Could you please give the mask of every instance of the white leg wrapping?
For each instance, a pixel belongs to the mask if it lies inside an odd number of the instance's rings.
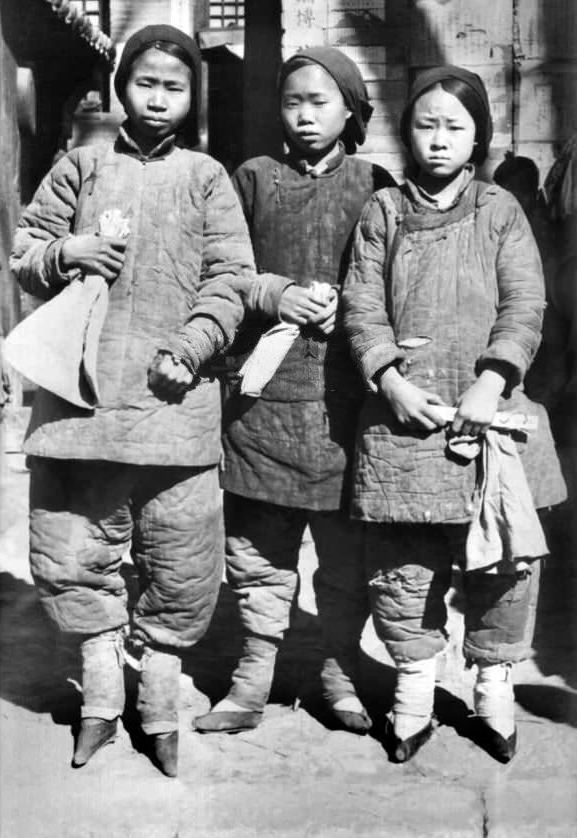
[[[474,690],[474,705],[476,714],[487,724],[506,739],[515,731],[515,703],[513,687],[512,666],[509,662],[498,664],[478,664],[477,678]]]
[[[421,730],[431,719],[433,711],[437,658],[433,657],[429,659],[397,664],[397,680],[393,710],[394,714],[394,727],[396,736],[400,739],[404,740]]]
[[[331,705],[334,710],[346,711],[347,712],[359,713],[359,714],[364,712],[364,708],[360,700],[357,696],[347,696],[338,700],[338,701]]]

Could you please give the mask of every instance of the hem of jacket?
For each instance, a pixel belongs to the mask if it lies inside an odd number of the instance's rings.
[[[353,502],[353,507],[350,512],[350,517],[354,520],[359,520],[368,523],[382,524],[423,525],[459,525],[466,526],[472,521],[472,515],[469,513],[464,517],[458,515],[454,517],[447,516],[439,517],[431,515],[430,519],[420,518],[413,516],[403,515],[391,513],[378,516],[360,509]]]
[[[66,460],[99,461],[120,463],[128,465],[177,467],[188,468],[204,468],[217,467],[220,459],[220,454],[203,456],[193,455],[187,456],[182,454],[182,450],[178,452],[164,450],[155,452],[154,456],[146,455],[136,450],[136,446],[130,447],[124,446],[103,451],[102,448],[84,448],[80,450],[73,447],[52,449],[46,445],[41,446],[25,443],[23,447],[24,453],[29,456],[47,459]]]
[[[221,476],[221,488],[226,492],[233,495],[237,495],[247,499],[293,509],[303,509],[317,512],[338,511],[344,508],[342,503],[332,501],[324,503],[303,503],[302,495],[297,502],[295,500],[282,497],[279,493],[253,492],[243,487],[240,488],[231,482],[230,483]]]

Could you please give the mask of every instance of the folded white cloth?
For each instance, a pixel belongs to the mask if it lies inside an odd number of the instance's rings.
[[[245,362],[239,372],[241,379],[240,390],[241,394],[256,398],[260,396],[264,388],[270,381],[278,369],[300,332],[300,327],[293,324],[281,323],[276,325],[262,335],[250,356]],[[315,300],[323,305],[328,305],[334,290],[329,284],[314,281],[311,286]]]
[[[475,493],[475,509],[469,528],[466,546],[466,571],[482,570],[496,572],[513,572],[522,568],[523,563],[547,555],[548,549],[544,533],[534,505],[531,493],[515,441],[510,434],[489,429],[480,441],[472,445],[469,437],[462,441],[456,438],[449,442],[449,447],[456,453],[469,459],[480,455],[479,471]]]
[[[241,394],[256,398],[260,396],[264,388],[270,381],[290,349],[300,331],[300,326],[282,323],[275,326],[262,335],[255,348],[238,373],[242,376],[240,388]]]
[[[96,374],[98,342],[108,307],[108,284],[100,275],[87,275],[69,283],[51,300],[43,304],[11,331],[4,344],[5,358],[14,369],[39,386],[82,408],[93,409],[100,401]],[[127,237],[129,224],[117,209],[104,212],[99,219],[99,233],[111,237]]]

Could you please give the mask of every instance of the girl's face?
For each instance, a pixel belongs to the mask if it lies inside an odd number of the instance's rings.
[[[306,155],[315,156],[330,149],[342,134],[351,112],[346,108],[342,94],[334,79],[321,66],[310,64],[297,69],[286,78],[281,93],[281,117],[288,139]]]
[[[162,140],[176,131],[188,115],[191,105],[191,70],[179,59],[155,48],[149,48],[136,58],[131,68],[123,99],[123,104],[130,122],[133,136],[143,150],[150,150]]]
[[[475,123],[470,113],[455,96],[445,91],[439,84],[416,99],[411,116],[410,131],[411,151],[420,173],[427,177],[444,180],[449,180],[456,176],[470,159],[474,148],[476,129]]]

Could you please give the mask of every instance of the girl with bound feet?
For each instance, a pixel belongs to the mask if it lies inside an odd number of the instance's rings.
[[[364,208],[356,233],[350,270],[343,293],[344,322],[356,361],[370,392],[361,411],[353,483],[353,516],[367,523],[367,566],[374,624],[397,666],[397,681],[388,743],[393,759],[402,762],[411,758],[432,734],[436,659],[446,645],[444,597],[450,585],[453,562],[464,570],[464,658],[477,670],[474,699],[479,741],[497,760],[510,761],[516,749],[512,667],[530,653],[541,554],[547,551],[534,510],[560,502],[565,494],[545,411],[525,397],[521,383],[539,344],[544,303],[542,269],[536,245],[524,212],[510,193],[476,179],[475,165],[485,162],[493,129],[486,91],[480,77],[464,69],[448,66],[424,71],[414,83],[401,118],[401,134],[411,161],[404,186],[377,192]],[[526,439],[492,429],[498,411],[538,418],[538,429]],[[486,506],[475,493],[479,473],[496,450],[496,458],[484,473]]]

